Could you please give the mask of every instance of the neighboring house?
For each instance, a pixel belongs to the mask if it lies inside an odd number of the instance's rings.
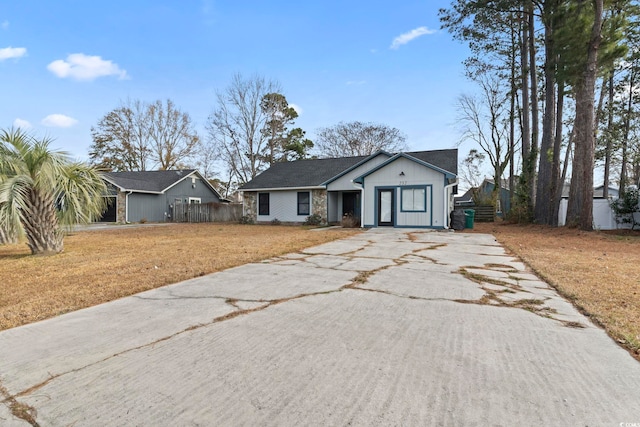
[[[102,178],[107,182],[108,190],[108,209],[103,215],[101,222],[138,222],[142,221],[159,222],[170,220],[171,209],[174,204],[194,204],[216,202],[226,202],[209,182],[196,170],[149,171],[114,172],[104,173]]]
[[[594,199],[603,198],[604,190],[604,184],[594,187],[594,191],[593,195]],[[608,189],[608,194],[609,198],[617,199],[619,194],[619,189],[609,186]],[[562,194],[561,198],[567,198],[568,200],[570,189],[570,184],[566,182],[563,186]]]
[[[468,190],[462,196],[455,198],[455,207],[472,207],[476,205],[473,195],[475,191],[478,198],[481,202],[480,204],[491,204],[492,193],[493,193],[495,186],[494,179],[485,178],[479,187],[475,187]],[[495,208],[496,215],[501,216],[505,215],[510,211],[511,203],[509,187],[509,181],[506,179],[502,179],[499,195]]]
[[[300,223],[313,214],[318,215],[324,223],[339,223],[345,215],[354,216],[365,227],[389,226],[404,227],[448,228],[449,212],[453,209],[453,197],[457,184],[457,149],[391,154],[381,150],[369,156],[304,160],[276,163],[239,189],[243,192],[244,214],[257,222],[269,222],[275,220],[290,223]]]

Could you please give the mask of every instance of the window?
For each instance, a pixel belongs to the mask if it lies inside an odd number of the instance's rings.
[[[259,193],[258,198],[258,215],[269,215],[269,193]]]
[[[189,200],[189,204],[201,204],[201,198],[191,197],[189,197],[188,202]]]
[[[297,192],[297,215],[310,215],[310,192]]]
[[[401,204],[401,210],[404,212],[426,212],[426,188],[422,187],[423,188],[403,188],[401,194],[402,201]]]

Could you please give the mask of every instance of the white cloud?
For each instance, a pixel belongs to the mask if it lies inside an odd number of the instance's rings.
[[[20,128],[24,130],[31,128],[32,126],[30,122],[26,120],[20,118],[16,118],[13,123],[13,127],[18,128]]]
[[[289,107],[294,109],[298,114],[299,116],[303,114],[303,109],[298,105],[293,103],[289,103],[288,105]]]
[[[1,48],[0,51],[0,61],[12,58],[17,58],[21,57],[25,55],[28,49],[20,47],[21,48],[6,47],[8,48]]]
[[[391,44],[390,49],[398,49],[402,45],[406,44],[415,39],[421,36],[426,35],[433,34],[437,32],[437,30],[431,30],[424,26],[422,26],[400,35],[395,38]]]
[[[77,120],[71,117],[65,115],[59,114],[51,114],[46,117],[42,120],[42,124],[49,127],[56,127],[65,128],[70,127],[74,125],[79,122]]]
[[[58,60],[54,61],[47,66],[47,69],[60,78],[72,78],[76,80],[86,81],[90,81],[99,77],[115,75],[120,79],[124,79],[129,78],[125,70],[120,69],[118,65],[109,60],[104,60],[99,56],[90,56],[79,53],[68,55],[67,60]]]
[[[0,24],[0,28],[2,28],[4,30],[8,30],[9,26],[9,21],[5,20]]]

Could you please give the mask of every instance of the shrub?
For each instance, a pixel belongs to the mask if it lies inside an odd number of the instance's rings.
[[[252,217],[248,215],[245,215],[241,217],[239,223],[242,224],[254,224],[254,221]]]
[[[322,217],[318,214],[312,214],[305,219],[304,225],[318,226],[318,225],[322,224]]]
[[[279,219],[275,218],[272,221],[271,219],[271,224],[274,225],[281,225],[281,221]]]
[[[640,191],[636,188],[627,188],[623,194],[617,199],[610,202],[611,209],[613,210],[616,221],[619,224],[631,224],[632,231],[636,225],[640,225],[635,219],[635,213],[640,212]]]
[[[345,228],[355,228],[360,227],[360,222],[359,218],[355,218],[351,213],[346,213],[348,214],[343,215],[341,222],[341,226]]]

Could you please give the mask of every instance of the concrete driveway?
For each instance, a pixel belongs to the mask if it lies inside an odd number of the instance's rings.
[[[0,426],[154,426],[273,425],[596,426],[640,425],[640,364],[545,284],[504,251],[490,235],[405,230],[377,229],[261,263],[242,266],[0,333]]]

